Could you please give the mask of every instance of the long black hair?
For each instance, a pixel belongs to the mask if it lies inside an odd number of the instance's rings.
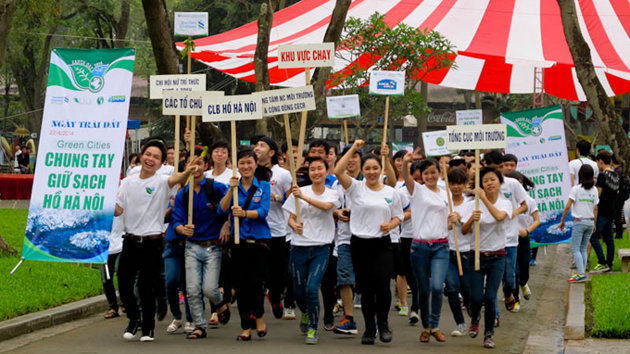
[[[587,164],[583,164],[580,168],[578,172],[578,180],[584,189],[589,190],[593,187],[595,183],[594,180],[594,172],[593,167]]]
[[[509,172],[506,176],[517,179],[522,185],[527,192],[535,187],[535,185],[532,180],[520,172],[516,171]]]

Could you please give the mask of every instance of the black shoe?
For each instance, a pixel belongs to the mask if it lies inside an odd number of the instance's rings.
[[[229,305],[226,305],[226,309],[222,312],[218,314],[218,319],[220,324],[225,325],[229,322],[231,315],[231,311]]]
[[[388,324],[386,322],[385,324],[379,325],[378,329],[379,337],[380,341],[384,343],[388,343],[392,341],[393,336],[392,331]]]
[[[375,344],[375,334],[369,333],[366,330],[363,335],[361,340],[361,344],[367,345],[371,345]]]
[[[150,330],[146,331],[143,330],[143,334],[141,338],[140,339],[141,342],[153,342],[154,340],[154,330]]]
[[[277,319],[281,319],[283,316],[284,311],[283,306],[281,302],[277,303],[273,303],[271,304],[273,316]]]
[[[168,309],[166,300],[164,300],[160,299],[159,301],[158,299],[157,310],[157,320],[159,321],[163,321],[167,314],[167,311]]]
[[[123,338],[127,340],[131,340],[135,338],[137,332],[139,327],[140,327],[140,320],[130,320],[128,325],[123,335]]]

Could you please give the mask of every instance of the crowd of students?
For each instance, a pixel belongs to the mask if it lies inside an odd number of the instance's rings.
[[[266,296],[275,318],[295,319],[297,305],[299,326],[307,344],[318,344],[320,321],[320,291],[323,299],[323,329],[342,335],[358,335],[352,302],[359,298],[364,321],[361,344],[388,343],[394,338],[389,319],[392,302],[391,284],[394,279],[398,295],[395,308],[413,325],[420,321],[420,342],[447,341],[439,326],[444,294],[456,321],[451,336],[479,336],[481,311],[484,307],[483,346],[494,349],[493,332],[499,325],[498,291],[501,283],[506,310],[518,313],[521,295],[529,301],[530,234],[541,224],[535,201],[527,193],[535,184],[517,170],[517,157],[494,150],[484,152],[481,166],[476,166],[470,152],[452,157],[426,158],[416,153],[398,152],[392,156],[386,144],[369,152],[361,139],[344,148],[340,155],[323,140],[312,141],[303,162],[268,136],[258,136],[251,139],[252,146],[239,149],[236,166],[230,166],[228,143],[216,142],[206,154],[198,147],[194,158],[181,163],[179,174],[164,165],[168,150],[162,139],[150,139],[143,145],[138,166],[131,168],[122,182],[117,201],[115,222],[123,240],[118,269],[120,294],[129,322],[123,338],[133,340],[141,327],[140,341],[154,341],[156,311],[158,320],[164,319],[168,302],[173,318],[166,331],[173,334],[183,326],[189,340],[206,337],[208,328],[229,322],[231,303],[237,303],[241,327],[236,339],[243,342],[268,335],[268,327],[263,316]],[[602,265],[610,264],[592,233],[593,205],[583,205],[586,194],[597,204],[593,189],[593,171],[588,163],[578,171],[580,185],[570,192],[574,210],[574,242],[578,276],[585,276],[584,239],[591,239]],[[333,324],[333,312],[338,302],[345,313],[342,322]],[[288,170],[290,155],[296,159],[296,184]],[[204,297],[209,300],[212,316],[208,321],[204,316]],[[191,202],[185,181],[190,177],[195,181]],[[119,316],[114,292],[109,317]],[[239,219],[239,244],[234,243],[235,218]],[[479,270],[475,270],[475,247],[480,249]],[[180,311],[180,292],[185,298],[185,315]],[[480,184],[474,187],[475,170],[479,168]],[[479,245],[475,241],[475,224],[479,224]],[[411,289],[411,304],[407,304],[407,288]],[[193,205],[193,216],[188,215],[188,203]],[[234,204],[233,194],[238,194],[238,204]],[[605,235],[609,257],[611,249]],[[478,207],[473,196],[479,195]]]

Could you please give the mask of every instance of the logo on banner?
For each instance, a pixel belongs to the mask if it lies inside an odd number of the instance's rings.
[[[71,70],[74,83],[76,88],[82,91],[87,90],[93,93],[97,93],[101,91],[104,86],[104,75],[110,65],[94,65],[83,60],[74,60],[69,66]]]
[[[53,96],[51,99],[51,103],[54,104],[65,104],[69,103],[69,98],[64,96]]]
[[[538,117],[519,117],[513,121],[519,129],[521,133],[525,136],[529,135],[536,137],[541,135],[543,131],[542,124],[544,118]]]
[[[445,142],[444,138],[442,137],[438,137],[436,140],[436,144],[440,147],[444,146]]]
[[[395,90],[397,89],[397,85],[396,81],[389,79],[384,79],[377,82],[377,87],[378,89],[389,90]]]
[[[110,96],[108,100],[108,102],[113,103],[120,103],[125,102],[126,98],[127,97],[119,95],[117,96]]]

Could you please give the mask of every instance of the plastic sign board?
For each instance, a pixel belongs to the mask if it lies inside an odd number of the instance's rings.
[[[174,19],[174,36],[207,36],[209,24],[207,12],[175,12]]]
[[[441,131],[422,132],[422,136],[424,144],[424,149],[428,157],[436,156],[450,155],[456,152],[447,149],[446,145],[447,133],[445,129]]]
[[[483,125],[483,117],[481,109],[476,109],[474,110],[460,110],[456,111],[456,125]]]
[[[204,93],[202,97],[203,110],[202,119],[203,122],[216,122],[227,121],[250,120],[261,119],[263,115],[261,95],[257,94],[226,96],[221,97],[208,93]]]
[[[214,95],[218,97],[224,96],[224,91],[195,91],[191,92],[179,91],[166,91],[163,93],[162,104],[162,115],[178,115],[201,116],[203,111],[202,96],[205,94],[210,95]]]
[[[446,126],[447,142],[446,147],[450,150],[473,149],[497,149],[506,148],[507,144],[507,129],[506,124],[490,124],[486,125],[464,125]]]
[[[282,45],[278,47],[278,68],[284,69],[291,68],[322,67],[334,67],[335,49],[334,43],[320,43],[318,44],[290,45]]]
[[[353,95],[335,96],[331,96],[326,98],[327,110],[327,114],[329,119],[343,119],[356,117],[360,117],[360,111],[359,96],[355,94]]]
[[[309,85],[309,86],[271,90],[254,93],[253,95],[260,96],[262,103],[262,113],[264,117],[298,112],[314,110],[316,109],[313,87]]]
[[[372,71],[370,74],[369,93],[375,95],[404,95],[405,83],[405,71]]]
[[[150,99],[163,99],[163,91],[184,91],[188,92],[197,91],[206,91],[206,74],[190,74],[186,75],[150,75]]]

